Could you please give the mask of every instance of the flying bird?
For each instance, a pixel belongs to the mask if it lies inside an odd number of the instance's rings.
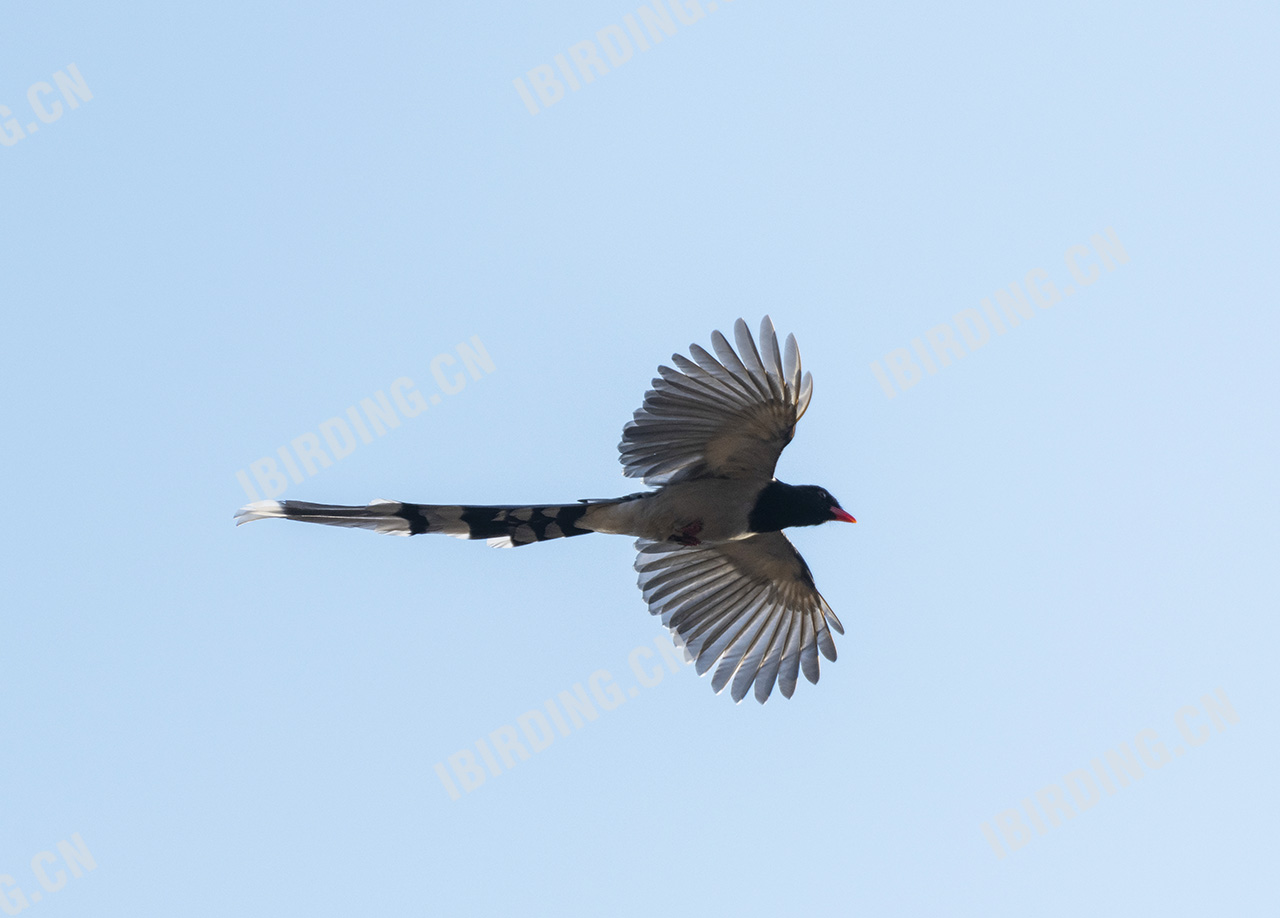
[[[832,662],[837,658],[831,629],[843,634],[841,622],[818,591],[808,565],[781,530],[833,521],[857,522],[825,488],[789,485],[774,478],[775,466],[812,397],[812,376],[802,372],[796,338],[789,334],[782,352],[769,317],[761,322],[759,351],[743,319],[735,322],[736,351],[718,330],[711,335],[714,355],[694,343],[689,357],[673,354],[674,367],[661,366],[641,406],[625,426],[619,448],[625,474],[656,488],[615,499],[583,500],[564,505],[433,505],[377,499],[366,506],[337,506],[291,500],[251,502],[236,514],[237,524],[265,518],[280,518],[401,535],[436,533],[516,547],[556,538],[602,533],[636,536],[638,583],[652,614],[659,615],[703,675],[715,664],[712,687],[718,693],[729,685],[736,703],[754,686],[755,699],[765,703],[775,684],[790,699],[801,671],[812,684],[819,680],[819,652]]]

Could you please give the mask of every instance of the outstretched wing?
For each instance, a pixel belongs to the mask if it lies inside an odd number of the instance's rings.
[[[739,702],[754,683],[757,701],[766,702],[776,681],[784,697],[792,697],[800,669],[811,683],[819,681],[819,651],[832,662],[837,656],[829,628],[844,634],[838,618],[818,592],[806,563],[782,532],[768,532],[742,540],[688,547],[669,542],[637,540],[639,583],[652,614],[660,615],[664,624],[682,637],[700,675],[719,661],[711,682],[717,694],[732,681],[731,696]]]
[[[676,368],[661,366],[642,405],[624,429],[619,448],[626,476],[643,478],[648,484],[657,485],[705,477],[772,479],[779,455],[794,434],[795,425],[807,408],[812,392],[811,374],[801,375],[799,351],[793,334],[786,339],[785,356],[780,354],[776,332],[767,315],[760,327],[760,352],[743,320],[735,322],[736,352],[718,330],[711,335],[716,357],[695,344],[690,347],[691,360],[679,354],[672,356]]]

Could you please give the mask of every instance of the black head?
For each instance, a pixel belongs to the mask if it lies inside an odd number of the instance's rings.
[[[794,486],[774,480],[763,488],[749,517],[749,529],[754,532],[777,531],[787,527],[816,525],[829,521],[857,522],[852,516],[842,509],[838,501],[824,488],[812,485]]]

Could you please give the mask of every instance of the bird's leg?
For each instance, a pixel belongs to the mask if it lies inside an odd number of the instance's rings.
[[[688,547],[698,546],[702,543],[696,536],[701,532],[703,525],[700,520],[696,520],[681,528],[678,533],[669,537],[669,540]]]

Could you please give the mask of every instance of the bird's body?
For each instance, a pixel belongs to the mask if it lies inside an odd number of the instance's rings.
[[[817,591],[809,568],[780,530],[834,520],[855,521],[824,488],[786,485],[773,477],[774,467],[812,393],[811,376],[801,377],[795,337],[788,337],[785,364],[768,317],[761,325],[762,355],[741,319],[736,324],[737,353],[719,332],[712,334],[716,357],[694,344],[693,360],[674,354],[675,369],[663,367],[619,445],[626,475],[642,478],[657,489],[607,500],[585,500],[563,505],[430,505],[381,500],[359,507],[268,500],[252,503],[237,513],[237,523],[275,517],[403,535],[437,533],[513,546],[592,533],[623,534],[637,538],[639,583],[652,612],[683,639],[701,674],[718,661],[712,687],[718,692],[732,680],[734,700],[740,700],[754,683],[757,700],[766,701],[776,681],[790,698],[800,668],[812,683],[818,680],[817,653],[836,659],[828,626],[842,632],[840,622]]]
[[[699,479],[669,484],[656,491],[633,499],[590,506],[580,525],[598,532],[626,535],[656,541],[680,538],[695,538],[700,542],[721,542],[745,538],[752,534],[749,525],[749,512],[759,492],[768,484],[767,480],[737,479]]]

